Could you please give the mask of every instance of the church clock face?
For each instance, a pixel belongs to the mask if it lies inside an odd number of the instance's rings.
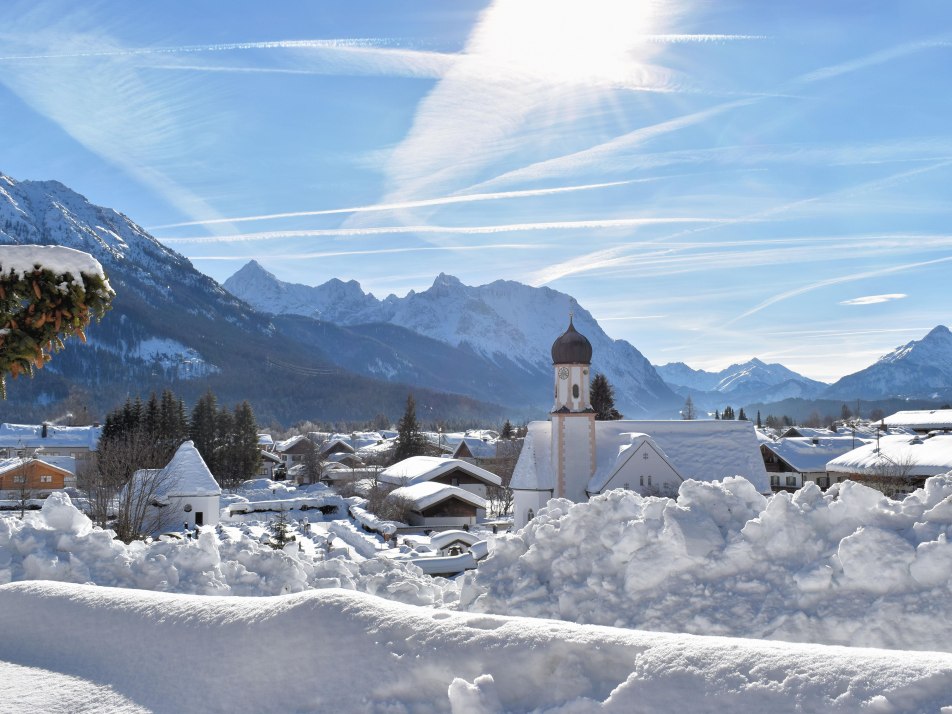
[[[561,367],[558,372],[560,379],[567,379],[569,376],[569,369],[566,367]]]

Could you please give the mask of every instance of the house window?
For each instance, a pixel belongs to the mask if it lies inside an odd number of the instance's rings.
[[[52,475],[41,475],[40,480],[41,483],[52,483],[53,480]]]
[[[26,477],[23,475],[15,475],[13,479],[14,484],[15,483],[21,483],[21,484],[26,482]]]
[[[796,487],[797,484],[797,480],[795,476],[786,476],[786,486],[789,487]]]
[[[642,474],[640,477],[640,486],[651,486],[651,478],[652,478],[650,474]]]
[[[191,504],[187,504],[183,507],[183,511],[187,513],[192,511],[192,506]]]
[[[816,480],[818,486],[825,489],[830,486],[830,476],[819,476]]]
[[[779,476],[775,474],[771,474],[770,478],[771,484],[771,486],[779,486]]]
[[[531,521],[534,517],[534,513],[533,509],[529,509],[527,513],[527,521]]]

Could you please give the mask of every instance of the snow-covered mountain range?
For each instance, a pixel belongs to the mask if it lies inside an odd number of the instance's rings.
[[[329,319],[341,326],[390,324],[461,350],[493,365],[532,388],[536,405],[546,406],[551,386],[551,344],[567,327],[569,311],[574,311],[574,326],[591,341],[593,348],[593,370],[605,373],[615,390],[616,404],[628,416],[674,417],[682,400],[669,389],[641,353],[627,341],[609,338],[590,314],[566,294],[545,287],[536,288],[512,281],[499,280],[483,286],[467,286],[451,275],[439,274],[429,289],[399,297],[391,295],[382,300],[363,292],[357,283],[332,280],[316,287],[284,283],[253,261],[225,281],[224,288],[262,311]],[[493,400],[495,396],[491,391],[480,398]]]
[[[130,219],[117,211],[93,205],[57,181],[18,181],[0,173],[0,244],[55,244],[90,252],[103,266],[117,295],[110,313],[88,330],[89,344],[73,342],[34,378],[11,381],[8,399],[0,403],[0,419],[31,420],[85,408],[99,415],[130,397],[170,388],[189,402],[211,388],[225,404],[248,399],[262,423],[274,420],[287,424],[306,419],[368,419],[381,412],[395,419],[402,413],[408,391],[412,388],[419,407],[431,418],[487,418],[502,415],[503,407],[464,396],[434,391],[430,386],[356,372],[327,358],[325,352],[308,341],[281,333],[271,319],[224,290],[218,283],[194,269],[186,258],[161,244]],[[358,335],[352,340],[372,343],[371,339]]]
[[[885,355],[872,365],[855,373],[845,376],[829,387],[824,396],[831,398],[853,399],[858,397],[875,398],[894,396],[947,400],[952,397],[952,333],[945,325],[938,325],[920,340],[913,340]]]
[[[696,370],[681,362],[655,366],[658,373],[667,384],[684,397],[691,396],[697,407],[708,409],[722,408],[727,405],[743,405],[748,403],[780,401],[789,398],[811,399],[823,392],[828,385],[805,377],[777,363],[768,364],[754,357],[745,363],[732,365],[718,372]]]

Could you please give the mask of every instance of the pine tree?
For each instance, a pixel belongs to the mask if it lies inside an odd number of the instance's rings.
[[[425,445],[424,438],[420,431],[415,412],[415,401],[411,392],[407,398],[406,409],[398,424],[397,446],[394,455],[395,462],[414,456],[423,454]]]
[[[687,420],[692,420],[696,419],[696,412],[694,404],[691,396],[687,396],[684,406],[681,413],[682,419]]]
[[[271,524],[272,535],[268,543],[272,548],[278,550],[283,549],[285,545],[296,540],[295,536],[291,534],[291,530],[287,510],[281,509]]]
[[[513,428],[511,422],[507,419],[503,426],[500,434],[500,438],[505,439],[509,439],[513,438]]]
[[[258,429],[251,406],[246,400],[235,407],[233,420],[234,428],[234,436],[232,440],[232,447],[234,451],[234,477],[237,482],[254,478],[259,469],[261,454],[258,444]]]
[[[320,451],[317,445],[308,438],[306,445],[308,447],[303,456],[302,463],[302,481],[309,484],[316,483],[320,481],[322,474],[322,461]]]
[[[721,419],[726,420],[735,420],[735,414],[733,408],[730,406],[726,406],[721,416]]]
[[[604,421],[621,419],[622,415],[617,410],[614,405],[614,392],[612,387],[605,376],[600,373],[596,373],[593,377],[590,386],[590,399],[592,408],[595,412],[595,419]]]
[[[215,396],[210,390],[198,400],[193,408],[189,425],[189,438],[194,444],[211,472],[217,475],[217,466],[215,449],[217,438],[217,401]]]
[[[743,408],[741,407],[739,411],[737,419],[746,421],[747,419]]]
[[[720,420],[721,418],[720,412],[716,409],[715,412],[715,420]]]
[[[763,426],[761,419],[761,414],[759,410],[757,411],[756,420],[756,427],[758,428],[762,428]]]

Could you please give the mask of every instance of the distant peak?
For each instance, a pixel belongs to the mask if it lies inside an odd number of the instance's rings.
[[[441,272],[435,279],[432,287],[436,288],[441,287],[461,287],[462,285],[461,281],[454,276],[445,274]]]
[[[949,328],[943,325],[939,325],[934,328],[926,335],[924,339],[942,337],[947,337],[952,335],[952,332],[950,332]]]
[[[240,269],[236,274],[236,275],[240,274],[245,276],[258,274],[262,274],[274,279],[274,275],[268,271],[259,263],[255,260],[251,260]]]

